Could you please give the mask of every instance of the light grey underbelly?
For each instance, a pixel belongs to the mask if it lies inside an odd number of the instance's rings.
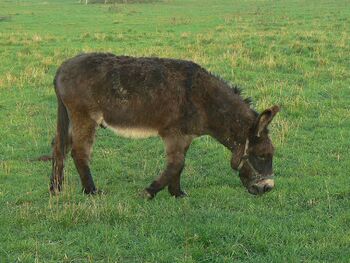
[[[117,135],[128,138],[147,138],[157,136],[159,135],[157,130],[145,127],[122,127],[115,125],[111,125],[106,122],[103,118],[102,114],[94,114],[91,116],[97,123],[97,124],[107,128],[111,130],[117,134]]]
[[[107,123],[107,128],[111,130],[117,134],[123,137],[130,138],[147,138],[151,137],[158,136],[158,131],[153,129],[137,127],[130,127],[130,128],[114,126],[109,126]]]

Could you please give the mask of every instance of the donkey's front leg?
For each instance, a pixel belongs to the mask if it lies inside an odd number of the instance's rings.
[[[167,157],[167,164],[165,170],[157,180],[153,181],[151,185],[147,189],[146,187],[146,192],[149,198],[153,198],[160,190],[167,186],[170,194],[176,197],[181,197],[187,195],[181,190],[180,183],[180,179],[181,173],[184,167],[185,161],[185,156],[193,137],[188,136],[178,136],[167,136],[163,137],[165,144],[166,151]]]

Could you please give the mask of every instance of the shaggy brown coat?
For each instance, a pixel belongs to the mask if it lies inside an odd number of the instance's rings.
[[[89,166],[91,151],[97,127],[107,127],[124,136],[133,137],[145,137],[158,135],[164,140],[167,157],[167,164],[163,173],[145,191],[151,199],[159,191],[167,186],[170,194],[179,197],[185,194],[180,187],[180,175],[184,167],[185,156],[193,138],[204,135],[210,135],[232,151],[231,167],[240,171],[240,178],[251,193],[258,194],[271,190],[273,186],[272,169],[273,146],[268,136],[267,126],[279,110],[276,105],[259,115],[250,108],[249,102],[241,97],[239,89],[231,86],[193,62],[181,60],[154,58],[136,58],[103,53],[92,53],[79,55],[64,62],[58,70],[54,82],[58,103],[58,111],[57,130],[53,153],[53,167],[51,181],[51,192],[61,191],[63,177],[64,159],[70,149],[76,167],[80,176],[84,193],[96,193],[96,188],[92,178]]]

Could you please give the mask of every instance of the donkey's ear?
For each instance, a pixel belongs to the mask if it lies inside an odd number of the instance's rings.
[[[267,127],[274,117],[280,110],[280,107],[276,105],[275,105],[270,108],[263,111],[259,116],[256,122],[255,136],[260,137],[261,132]]]

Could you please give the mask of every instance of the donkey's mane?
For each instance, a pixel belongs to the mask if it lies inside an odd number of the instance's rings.
[[[239,86],[237,84],[233,84],[227,81],[220,76],[214,73],[210,72],[208,72],[210,75],[219,80],[227,86],[233,95],[238,95],[247,105],[251,106],[253,105],[253,101],[251,97],[243,98],[242,92],[243,94],[243,89]]]

